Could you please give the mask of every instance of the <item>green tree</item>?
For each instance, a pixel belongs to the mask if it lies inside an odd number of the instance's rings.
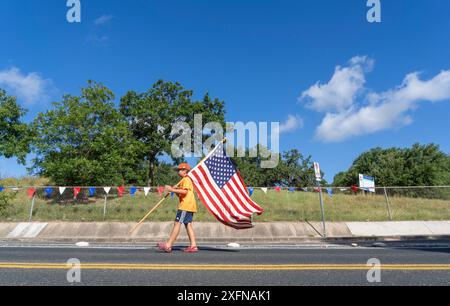
[[[450,157],[445,153],[441,151],[438,145],[434,144],[424,145],[416,144],[409,148],[404,149],[396,148],[384,149],[376,148],[364,153],[358,157],[348,171],[337,174],[334,180],[334,186],[348,186],[358,184],[359,174],[369,175],[375,177],[378,186],[433,186],[450,184]]]
[[[136,153],[139,160],[146,164],[147,172],[145,176],[146,183],[150,186],[156,184],[156,178],[158,167],[160,164],[159,158],[165,154],[173,158],[175,162],[179,162],[183,159],[178,159],[173,156],[171,150],[171,144],[174,138],[171,134],[173,125],[177,122],[184,121],[193,128],[194,115],[199,114],[203,114],[203,122],[219,122],[224,126],[225,114],[224,103],[217,99],[211,99],[207,93],[201,101],[192,101],[193,92],[185,89],[178,83],[166,82],[160,79],[147,92],[139,94],[131,90],[121,99],[120,110],[125,117],[135,141],[140,144],[140,150]]]
[[[245,157],[239,158],[235,157],[231,159],[236,164],[247,185],[257,187],[272,187],[277,185],[293,187],[303,187],[315,185],[315,174],[311,155],[305,158],[298,150],[294,149],[280,154],[280,159],[277,167],[270,169],[265,169],[261,167],[262,157],[261,159],[262,154],[257,154],[257,157],[250,157],[249,150],[246,151]],[[258,152],[262,152],[268,150],[268,149],[258,145]]]
[[[114,93],[101,84],[89,81],[87,87],[81,89],[81,96],[65,95],[61,101],[53,104],[54,108],[44,113],[40,113],[33,123],[32,128],[34,137],[32,147],[36,157],[33,161],[32,170],[37,174],[51,179],[56,185],[98,185],[123,184],[134,180],[138,177],[136,164],[137,160],[135,154],[139,149],[139,144],[133,140],[124,117],[114,107]]]
[[[29,133],[28,126],[21,121],[21,118],[27,113],[24,109],[18,105],[15,97],[10,96],[9,97],[5,91],[0,89],[0,157],[3,156],[7,158],[17,157],[20,163],[25,164],[25,160],[26,156],[29,152]]]

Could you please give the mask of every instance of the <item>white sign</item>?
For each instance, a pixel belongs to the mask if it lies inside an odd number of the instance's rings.
[[[321,175],[320,164],[316,162],[314,163],[314,167],[316,178],[317,181],[321,181],[322,179]]]
[[[375,193],[375,179],[372,177],[361,174],[359,176],[359,185],[360,189],[362,189],[366,191]]]

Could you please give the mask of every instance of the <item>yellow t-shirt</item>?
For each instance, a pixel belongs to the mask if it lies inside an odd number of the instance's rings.
[[[183,178],[178,187],[178,188],[183,189],[188,191],[189,192],[185,195],[178,195],[180,202],[178,209],[179,210],[196,213],[198,210],[197,204],[195,199],[193,183],[189,177],[184,177],[186,178]]]

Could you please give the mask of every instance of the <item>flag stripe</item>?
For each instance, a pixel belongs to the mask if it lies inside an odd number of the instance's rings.
[[[227,157],[222,142],[207,156],[207,158],[194,168],[188,175],[192,180],[200,199],[209,211],[217,220],[225,225],[238,229],[247,229],[253,227],[252,220],[252,215],[255,213],[261,214],[264,210],[251,199],[246,188],[241,176],[232,161]]]
[[[205,204],[205,205],[207,209],[218,221],[227,226],[229,226],[238,230],[245,229],[247,229],[253,227],[252,224],[238,224],[224,221],[214,209],[213,211],[213,207]],[[203,203],[207,203],[206,199],[204,197],[199,185],[195,184],[194,186],[200,199]]]
[[[208,192],[208,188],[201,184],[197,184],[198,189],[202,201],[211,213],[220,221],[227,225],[231,226],[235,228],[248,228],[253,226],[250,221],[238,221],[232,217],[225,211],[222,209],[225,209],[216,203],[218,202],[213,201],[209,193]],[[202,182],[199,176],[197,171],[193,171],[195,172],[191,172],[197,182]],[[241,224],[242,226],[238,225]]]
[[[242,197],[241,193],[242,192],[238,190],[232,181],[231,179],[230,181],[227,186],[227,187],[231,192],[233,195],[241,205],[245,206],[246,209],[253,214],[254,213],[249,205],[245,202],[248,202]]]
[[[242,193],[249,203],[257,213],[262,213],[263,211],[260,207],[259,205],[258,205],[248,196],[247,189],[239,173],[235,176],[239,177],[237,181],[234,175],[232,178],[232,181],[240,188]]]
[[[225,197],[225,193],[217,187],[213,186],[210,182],[213,181],[213,180],[208,170],[203,167],[199,167],[199,170],[203,176],[209,186],[215,194],[217,198],[221,201],[222,205],[233,208],[234,212],[234,214],[239,215],[240,215],[239,219],[248,220],[251,215],[248,212],[244,213],[236,206],[234,201],[230,201],[229,199]]]
[[[223,199],[217,192],[218,188],[215,188],[211,183],[207,176],[203,167],[199,167],[197,171],[196,169],[195,175],[196,173],[202,181],[202,182],[206,183],[205,186],[218,205],[221,205],[221,207],[224,207],[230,217],[238,221],[244,220],[248,220],[249,219],[244,216],[239,216],[239,215],[236,211],[232,212],[230,207]]]
[[[251,206],[255,209],[258,214],[262,214],[264,211],[261,207],[250,198],[246,192],[245,194],[247,198],[250,203]],[[244,182],[240,174],[240,172],[238,172],[237,176],[239,180],[238,181],[242,184],[240,185],[243,190],[247,190],[247,187],[246,187]]]
[[[213,205],[206,205],[210,207],[213,206],[215,209],[215,215],[219,215],[221,220],[223,220],[228,223],[232,221],[226,217],[223,212],[216,204],[212,199],[208,192],[207,192],[205,187],[203,183],[200,183],[201,181],[196,171],[190,173],[192,173],[192,174],[196,179],[199,184],[197,184],[199,188],[200,192],[203,196],[204,199],[207,199],[206,203],[211,204]],[[204,202],[205,204],[205,201],[201,201]]]
[[[252,213],[256,213],[259,211],[252,205],[252,201],[249,198],[247,193],[244,190],[246,189],[242,189],[235,177],[233,176],[230,181],[230,185],[231,183],[237,191],[238,194],[242,200],[242,201],[246,203],[246,205],[251,212],[252,210]]]
[[[251,216],[253,215],[253,212],[243,203],[242,202],[236,194],[236,197],[233,193],[233,191],[231,187],[230,189],[230,184],[224,186],[225,192],[226,190],[225,194],[231,198],[242,207],[245,211],[245,212]]]

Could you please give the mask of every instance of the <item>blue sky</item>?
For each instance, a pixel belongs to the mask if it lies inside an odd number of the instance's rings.
[[[194,90],[199,98],[205,92],[226,101],[227,121],[280,121],[286,128],[280,139],[281,150],[295,148],[319,161],[329,182],[337,172],[346,170],[360,153],[374,147],[405,147],[417,143],[438,143],[445,152],[450,153],[449,128],[450,106],[450,3],[446,0],[382,0],[382,24],[369,24],[366,19],[366,0],[283,0],[279,1],[255,0],[188,0],[166,1],[134,0],[82,0],[82,23],[70,25],[66,20],[66,0],[1,0],[0,7],[1,46],[0,51],[0,86],[19,97],[20,103],[29,110],[26,121],[51,107],[51,101],[59,100],[63,93],[77,94],[89,78],[102,82],[114,91],[118,99],[128,90],[144,91],[158,79],[177,81],[187,88]],[[18,165],[15,160],[0,159],[0,174],[18,176],[26,174],[25,167]]]

